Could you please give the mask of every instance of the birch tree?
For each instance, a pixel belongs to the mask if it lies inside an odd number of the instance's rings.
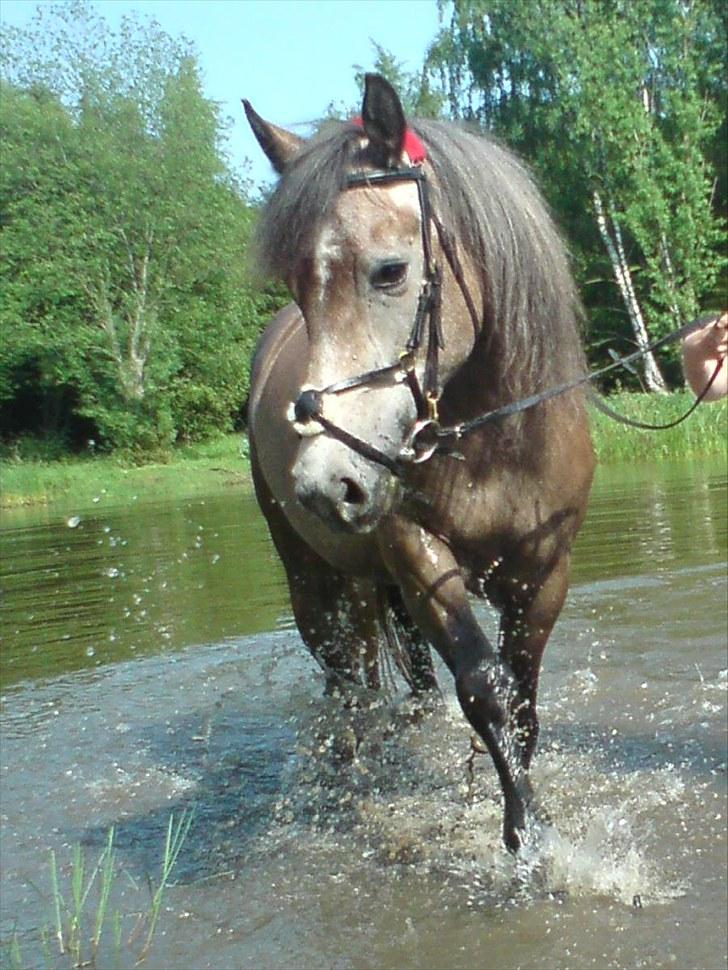
[[[612,282],[638,347],[693,317],[713,292],[725,259],[722,251],[723,225],[714,205],[715,175],[710,158],[725,105],[723,13],[714,0],[548,0],[454,0],[450,21],[430,53],[430,68],[447,92],[452,113],[496,130],[533,162],[562,223],[567,229],[582,283],[596,287],[602,303],[605,297],[597,245],[607,257]],[[651,390],[662,390],[666,386],[658,363],[650,353],[645,358],[645,382]],[[594,306],[594,294],[586,292],[586,304]]]

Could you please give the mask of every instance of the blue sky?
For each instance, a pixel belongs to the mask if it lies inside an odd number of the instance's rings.
[[[206,95],[221,104],[224,112],[235,120],[228,148],[237,166],[247,158],[251,163],[250,174],[256,184],[274,177],[243,119],[240,98],[247,97],[261,115],[284,127],[307,123],[321,116],[330,101],[351,103],[357,98],[353,64],[371,68],[375,57],[371,41],[375,40],[412,70],[420,66],[428,44],[434,38],[439,24],[436,0],[130,0],[95,0],[94,6],[114,28],[125,14],[135,10],[152,17],[172,36],[186,35],[198,47]],[[0,0],[1,23],[22,27],[31,20],[39,3],[35,0]]]

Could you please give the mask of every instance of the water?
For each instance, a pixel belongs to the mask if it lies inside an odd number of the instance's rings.
[[[51,939],[44,957],[41,930],[53,923],[47,855],[54,848],[67,886],[71,845],[83,843],[88,860],[96,859],[113,824],[119,869],[110,906],[122,913],[121,945],[108,932],[98,965],[133,966],[144,940],[133,929],[149,902],[146,874],[157,880],[168,816],[194,804],[195,814],[146,964],[150,967],[692,967],[710,970],[726,967],[726,492],[723,466],[661,466],[601,471],[575,560],[570,598],[546,653],[541,700],[542,740],[533,771],[541,818],[522,857],[515,862],[500,845],[501,808],[494,770],[482,755],[468,771],[469,735],[449,686],[441,703],[423,714],[401,695],[347,709],[321,696],[322,676],[301,645],[288,613],[282,576],[251,500],[230,494],[182,504],[84,510],[69,508],[6,517],[3,533],[3,676],[1,961],[13,965],[8,941],[16,937],[25,966],[63,966]],[[482,623],[493,631],[493,618],[481,610]]]
[[[0,574],[5,602],[3,622],[4,643],[0,671],[3,687],[28,678],[44,678],[160,652],[171,653],[194,644],[211,644],[274,628],[287,607],[283,577],[253,497],[230,493],[178,504],[166,503],[75,511],[73,507],[36,511],[20,510],[4,513],[6,527],[0,534],[1,549]]]

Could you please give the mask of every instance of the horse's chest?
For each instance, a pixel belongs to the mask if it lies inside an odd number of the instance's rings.
[[[536,523],[543,497],[537,499],[535,485],[525,478],[491,470],[481,477],[470,474],[466,468],[446,466],[430,476],[420,494],[426,525],[430,530],[447,536],[450,542],[469,546],[475,543],[511,542],[531,531]],[[450,458],[447,465],[455,466],[455,460]]]
[[[545,567],[571,539],[570,515],[557,496],[550,495],[540,483],[523,475],[491,472],[483,479],[467,476],[464,469],[458,472],[454,481],[442,476],[432,482],[425,528],[446,541],[463,571],[468,587],[474,592],[496,600],[495,590],[500,588],[504,574],[520,582],[539,575]]]

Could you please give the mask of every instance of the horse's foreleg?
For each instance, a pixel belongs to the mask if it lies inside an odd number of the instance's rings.
[[[500,660],[482,631],[472,611],[459,567],[447,545],[409,521],[393,519],[382,529],[380,546],[384,560],[399,583],[408,612],[440,654],[454,676],[457,694],[464,714],[485,743],[498,773],[505,800],[504,841],[513,852],[519,848],[525,826],[530,790],[520,755],[510,729],[509,711],[515,687],[512,676]]]
[[[257,496],[267,521],[270,533],[286,572],[292,609],[302,639],[326,674],[328,689],[347,681],[374,689],[380,688],[379,651],[383,635],[379,619],[377,591],[374,582],[345,575],[335,569],[314,552],[299,536],[289,523],[280,506],[274,499],[254,459],[252,465]]]
[[[425,693],[437,689],[437,680],[431,655],[430,644],[417,625],[413,621],[404,604],[399,587],[390,587],[387,591],[389,605],[396,620],[399,638],[408,657],[409,681],[415,694]]]
[[[373,582],[342,575],[321,562],[317,562],[315,569],[310,559],[303,566],[287,564],[290,597],[295,620],[302,638],[327,675],[327,689],[342,687],[347,680],[374,690],[381,687],[379,652],[383,636],[377,613],[377,590]]]
[[[511,707],[511,718],[517,729],[518,742],[524,768],[529,768],[538,739],[539,725],[537,710],[537,691],[542,657],[546,644],[563,605],[568,587],[569,557],[566,553],[556,563],[545,578],[541,580],[535,590],[523,590],[519,582],[519,596],[508,599],[501,615],[500,642],[501,656],[515,677],[517,688]]]

